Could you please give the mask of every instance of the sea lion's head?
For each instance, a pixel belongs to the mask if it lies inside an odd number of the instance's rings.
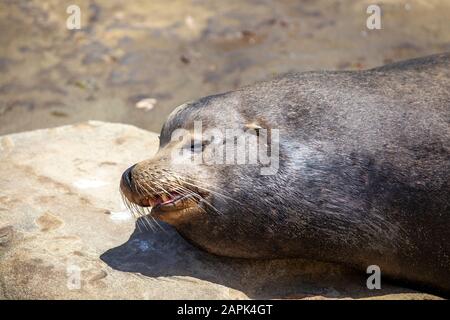
[[[183,235],[199,245],[217,253],[229,255],[221,249],[208,247],[212,237],[219,241],[224,235],[239,232],[247,236],[256,231],[253,219],[260,212],[270,212],[270,206],[257,207],[269,200],[267,196],[268,188],[276,188],[270,173],[276,173],[278,161],[275,157],[278,151],[275,147],[269,122],[263,118],[254,117],[241,111],[239,98],[233,92],[201,99],[196,102],[182,105],[173,111],[163,126],[160,136],[159,150],[153,158],[137,163],[126,170],[123,174],[120,185],[121,192],[131,210],[171,224]],[[266,152],[263,160],[254,158],[259,152]]]

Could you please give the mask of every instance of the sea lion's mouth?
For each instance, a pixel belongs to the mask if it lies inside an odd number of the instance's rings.
[[[144,216],[171,223],[176,223],[193,215],[205,211],[205,206],[210,205],[210,191],[203,191],[194,183],[177,180],[163,181],[155,179],[145,179],[133,177],[131,173],[135,166],[132,166],[123,173],[120,183],[120,190],[125,205],[135,217],[142,217]]]
[[[196,196],[194,193],[186,194],[181,194],[170,192],[169,193],[161,195],[149,197],[145,198],[140,204],[141,206],[146,207],[152,207],[152,213],[155,211],[162,211],[162,212],[179,210],[183,209],[197,205]]]

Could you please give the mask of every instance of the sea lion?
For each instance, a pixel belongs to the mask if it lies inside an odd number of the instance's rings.
[[[154,158],[138,163],[125,171],[121,180],[121,190],[128,204],[138,211],[152,206],[150,216],[171,224],[181,235],[200,248],[217,255],[245,258],[282,258],[295,257],[341,263],[365,270],[370,265],[380,266],[381,275],[448,294],[450,286],[450,52],[391,64],[364,71],[327,71],[290,74],[230,92],[206,97],[179,107],[172,112],[161,130],[159,151]],[[200,120],[203,129],[237,130],[243,138],[257,136],[272,153],[271,131],[278,131],[276,154],[278,163],[272,174],[261,174],[262,164],[212,164],[190,161],[188,153],[207,155],[230,140],[222,138],[202,139],[195,135],[194,124]],[[188,133],[188,139],[173,139],[174,132],[181,129]],[[266,132],[261,140],[260,131]]]

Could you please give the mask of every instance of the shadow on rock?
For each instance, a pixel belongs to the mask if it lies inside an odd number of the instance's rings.
[[[250,298],[260,299],[281,298],[302,298],[313,297],[341,298],[345,297],[358,298],[400,292],[391,288],[375,292],[368,290],[365,285],[366,281],[365,275],[337,265],[326,263],[307,261],[299,259],[258,260],[229,258],[216,256],[200,250],[190,244],[185,240],[171,227],[166,224],[161,223],[161,228],[154,231],[141,231],[142,220],[138,220],[135,230],[127,242],[102,254],[100,258],[112,268],[120,271],[138,273],[150,277],[187,276],[233,288],[242,292]]]

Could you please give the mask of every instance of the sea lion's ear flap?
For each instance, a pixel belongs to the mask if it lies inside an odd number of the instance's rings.
[[[254,122],[250,123],[247,123],[245,126],[246,130],[247,130],[252,133],[255,133],[256,136],[259,136],[259,133],[262,128],[261,126]]]

